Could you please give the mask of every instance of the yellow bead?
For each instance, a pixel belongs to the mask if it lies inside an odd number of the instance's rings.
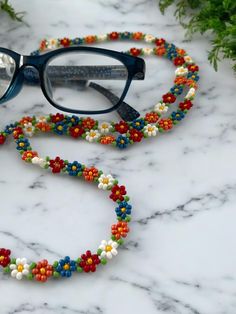
[[[105,249],[107,251],[105,252],[110,252],[112,250],[112,246],[111,245],[107,245]]]
[[[0,256],[0,262],[4,260],[4,256]]]
[[[18,272],[22,272],[24,268],[25,267],[21,264],[20,263],[17,267]]]
[[[92,263],[93,265],[93,261],[90,257],[87,261],[87,264],[91,265]]]
[[[69,264],[65,264],[63,267],[64,270],[69,270],[70,268]]]
[[[103,184],[108,184],[109,183],[109,179],[108,178],[104,178],[102,181]]]

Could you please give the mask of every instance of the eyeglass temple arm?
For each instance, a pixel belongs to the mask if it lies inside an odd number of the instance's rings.
[[[140,116],[140,113],[137,111],[135,109],[125,102],[122,102],[120,106],[118,107],[117,111],[121,118],[125,121],[132,121],[136,119]],[[117,104],[119,100],[119,97],[118,97],[110,91],[107,89],[96,83],[90,82],[88,86],[92,88],[97,91],[103,95],[108,99],[109,99],[112,104]]]
[[[108,99],[114,105],[118,103],[120,97],[118,97],[107,89],[96,83],[86,81],[88,80],[95,79],[101,79],[105,80],[114,79],[126,79],[127,75],[127,69],[123,66],[48,66],[48,73],[55,81],[59,83],[63,81],[62,77],[67,77],[68,81],[76,81],[77,85],[82,85],[82,87],[90,87],[100,93]],[[118,108],[117,111],[121,118],[125,121],[131,121],[139,117],[141,114],[125,102],[122,102]],[[35,70],[31,68],[27,68],[24,72],[25,79],[27,83],[35,84],[38,83],[38,76]],[[144,73],[139,72],[132,79],[140,80],[144,79]]]

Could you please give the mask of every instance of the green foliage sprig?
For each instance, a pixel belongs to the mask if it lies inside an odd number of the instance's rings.
[[[212,49],[208,55],[208,59],[217,72],[217,65],[219,60],[227,58],[233,60],[233,68],[236,74],[236,0],[160,0],[159,3],[160,11],[164,14],[165,10],[172,4],[176,3],[176,10],[174,14],[176,18],[180,21],[180,23],[186,30],[186,35],[190,40],[193,34],[197,32],[203,34],[210,31],[213,35],[212,44]]]
[[[6,12],[10,17],[10,18],[19,22],[22,22],[23,20],[24,12],[16,12],[12,5],[9,2],[9,0],[1,0],[0,3],[0,9]]]

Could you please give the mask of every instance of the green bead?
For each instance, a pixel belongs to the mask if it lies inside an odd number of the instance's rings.
[[[124,199],[127,203],[130,199],[129,196],[125,195],[127,196],[124,196]]]
[[[102,249],[98,249],[97,252],[98,255],[102,255],[101,254],[103,250]]]
[[[30,280],[32,280],[34,277],[32,273],[31,273],[27,275],[27,279]]]
[[[120,239],[116,242],[120,245],[122,245],[124,242],[124,240],[122,239]]]
[[[31,270],[36,267],[37,264],[33,262],[33,263],[30,264],[30,268]]]
[[[53,263],[53,267],[56,268],[58,265],[58,261],[56,261]]]
[[[126,216],[125,220],[126,222],[130,222],[131,221],[131,217],[130,216]]]
[[[101,264],[104,265],[108,264],[107,263],[107,260],[104,258],[101,259]]]
[[[10,273],[11,271],[10,267],[8,266],[7,266],[3,268],[4,273]]]
[[[81,267],[77,267],[77,272],[81,273],[82,271],[83,273],[83,269]]]
[[[53,277],[58,278],[59,278],[60,274],[58,272],[54,271],[53,273]]]

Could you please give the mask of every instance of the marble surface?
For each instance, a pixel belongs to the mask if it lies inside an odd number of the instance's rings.
[[[236,172],[235,168],[236,138],[235,80],[229,63],[223,61],[217,74],[207,62],[207,52],[210,48],[208,41],[197,35],[192,43],[184,41],[184,32],[172,16],[174,10],[169,10],[165,17],[160,14],[156,1],[131,0],[123,1],[111,0],[75,1],[56,0],[12,1],[18,11],[27,11],[25,18],[28,26],[11,23],[4,14],[0,13],[0,45],[27,54],[37,47],[40,39],[46,37],[78,36],[113,31],[143,31],[166,39],[187,50],[200,66],[201,81],[194,107],[186,120],[171,132],[122,151],[94,144],[57,137],[44,138],[40,136],[32,140],[33,145],[42,155],[61,156],[70,160],[76,160],[101,168],[104,172],[116,175],[120,182],[126,185],[134,208],[130,234],[125,245],[113,261],[95,274],[75,276],[69,280],[51,281],[44,285],[26,281],[17,282],[0,272],[0,314],[20,313],[51,314],[72,314],[79,313],[98,314],[125,313],[232,314],[236,312],[236,259],[235,232]],[[96,249],[100,241],[108,235],[108,228],[114,220],[112,203],[95,188],[63,176],[55,176],[23,163],[17,155],[13,141],[9,141],[1,148],[0,179],[1,213],[0,224],[1,247],[10,246],[15,256],[25,256],[33,260],[47,258],[52,261],[65,255],[75,256],[87,248]],[[173,66],[166,61],[149,58],[147,62],[147,77],[145,82],[134,82],[127,99],[143,112],[152,106],[171,85],[174,72]],[[0,128],[24,115],[35,114],[40,115],[55,111],[44,98],[40,89],[24,87],[18,97],[0,107]],[[114,113],[100,119],[118,119]],[[123,49],[122,44],[117,44],[114,49]]]

